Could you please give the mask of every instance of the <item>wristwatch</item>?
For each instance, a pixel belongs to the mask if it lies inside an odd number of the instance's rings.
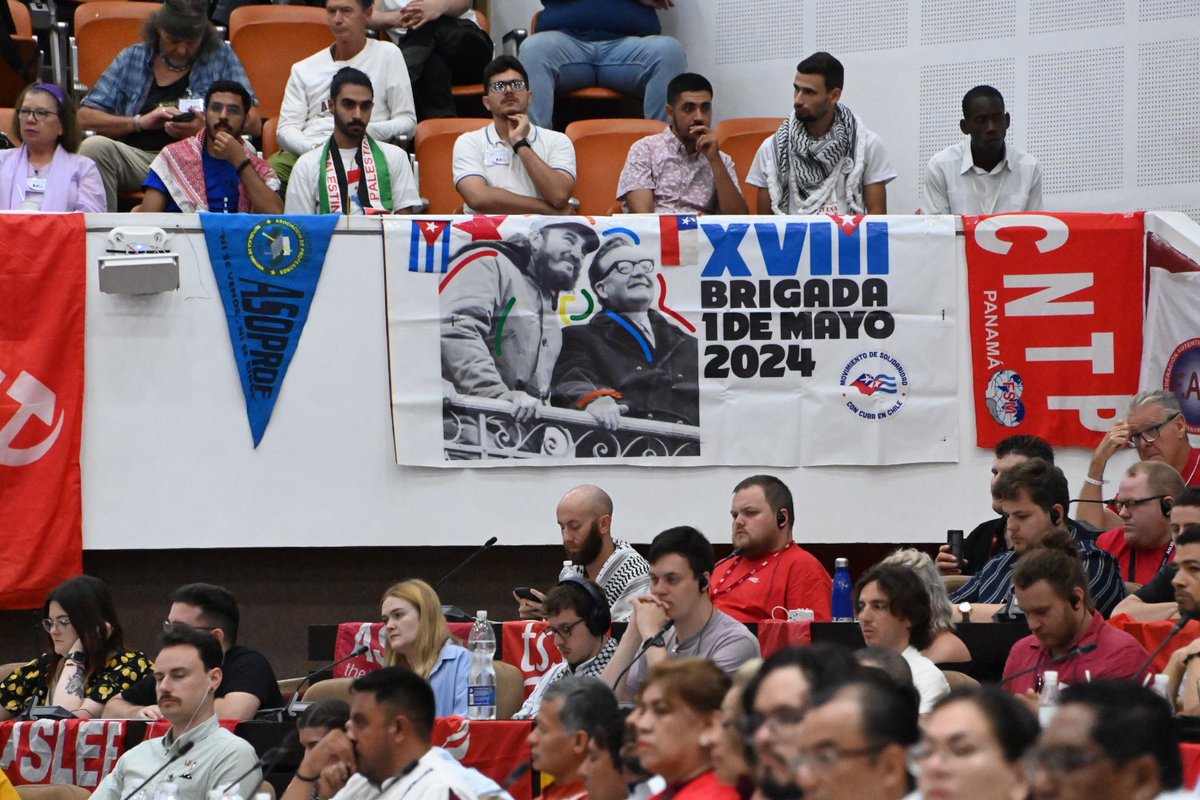
[[[523,147],[531,147],[531,145],[527,138],[522,138],[512,145],[514,153],[518,151]]]
[[[961,620],[963,624],[970,623],[970,616],[972,609],[972,603],[964,601],[957,606],[961,614]]]

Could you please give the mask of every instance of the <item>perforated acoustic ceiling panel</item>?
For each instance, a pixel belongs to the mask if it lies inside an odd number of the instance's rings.
[[[905,47],[908,43],[908,10],[906,4],[889,0],[817,0],[814,24],[817,48],[836,54],[881,50]]]
[[[961,100],[968,90],[982,83],[994,87],[1004,96],[1007,110],[1020,109],[1022,105],[1014,89],[1015,59],[1008,58],[921,66],[920,72],[919,122],[917,162],[914,167],[918,185],[918,193],[922,198],[925,170],[929,159],[938,152],[962,139],[958,124],[962,117]],[[1013,126],[1008,133],[1007,141],[1013,142],[1022,115],[1018,112]]]
[[[1065,31],[1082,30],[1123,24],[1125,14],[1125,0],[1031,0],[1030,7],[1029,32],[1034,34]]]
[[[1014,37],[1016,33],[1016,0],[925,0],[921,4],[921,45],[928,45]]]
[[[1027,150],[1042,160],[1044,171],[1043,194],[1120,189],[1124,184],[1123,168],[1125,132],[1119,83],[1125,69],[1124,48],[1101,48],[1029,56],[1028,127]]]
[[[798,0],[717,0],[716,13],[716,48],[715,57],[717,65],[734,65],[788,59],[799,60],[798,50],[802,49],[803,16]]]
[[[1181,182],[1200,182],[1200,130],[1195,122],[1200,107],[1200,39],[1186,39],[1142,44],[1139,48],[1138,83],[1136,131],[1137,147],[1137,182],[1140,187]]]
[[[1200,17],[1200,4],[1193,0],[1141,0],[1138,6],[1138,19],[1143,22],[1170,19],[1180,19],[1190,17]]]

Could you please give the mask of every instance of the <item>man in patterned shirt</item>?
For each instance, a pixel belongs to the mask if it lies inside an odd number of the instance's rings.
[[[639,140],[630,150],[618,184],[617,194],[629,213],[687,214],[698,213],[747,214],[747,206],[739,188],[732,158],[720,151],[716,133],[712,130],[713,90],[709,81],[697,73],[682,73],[668,83],[666,109],[668,128],[662,132]]]
[[[1080,559],[1089,578],[1090,590],[1095,608],[1107,617],[1126,592],[1116,560],[1083,535],[1077,525],[1065,516],[1070,497],[1066,478],[1059,468],[1039,458],[1034,458],[1004,471],[993,487],[993,496],[999,500],[1000,511],[1007,520],[1007,534],[1013,549],[993,557],[963,586],[950,596],[951,602],[958,605],[965,619],[982,622],[990,621],[996,612],[1003,611],[1005,616],[1021,612],[1015,607],[1012,574],[1017,561],[1023,554],[1041,546],[1042,541],[1054,530],[1067,531],[1078,545]]]
[[[557,517],[566,554],[578,570],[582,569],[586,577],[601,587],[610,607],[612,620],[616,622],[627,622],[631,614],[633,598],[649,592],[649,564],[629,544],[612,538],[611,531],[613,504],[608,494],[595,485],[581,485],[567,492],[557,506]],[[524,619],[541,618],[545,613],[542,602],[546,597],[533,590],[538,600],[532,601],[514,596],[519,604],[519,616]]]
[[[513,715],[513,719],[529,719],[538,716],[540,707],[550,686],[566,678],[577,676],[600,677],[618,644],[607,635],[611,620],[607,603],[598,585],[579,577],[565,579],[548,592],[543,604],[546,614],[547,629],[554,637],[554,642],[564,660],[544,672],[519,711]]]

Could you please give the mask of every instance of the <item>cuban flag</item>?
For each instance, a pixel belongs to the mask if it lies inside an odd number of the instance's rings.
[[[415,219],[411,221],[411,239],[409,251],[409,264],[408,268],[410,272],[445,273],[449,267],[453,230],[450,226],[451,220]]]
[[[894,376],[881,373],[873,376],[867,373],[863,373],[850,384],[858,389],[862,394],[870,396],[878,392],[894,395],[897,391],[897,382]]]
[[[661,265],[666,266],[694,265],[698,259],[698,223],[696,215],[659,215],[661,251]]]

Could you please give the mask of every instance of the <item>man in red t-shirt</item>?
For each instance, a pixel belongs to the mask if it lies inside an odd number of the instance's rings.
[[[731,506],[733,555],[714,569],[710,592],[715,607],[742,622],[755,622],[769,618],[786,619],[788,610],[805,608],[813,610],[815,621],[830,621],[832,580],[827,570],[810,554],[793,541],[794,506],[790,490],[780,479],[769,475],[756,475],[743,480],[735,487]]]
[[[1097,547],[1113,555],[1118,562],[1124,580],[1144,585],[1150,582],[1158,571],[1170,563],[1174,548],[1170,524],[1170,513],[1175,500],[1185,488],[1178,472],[1167,464],[1155,461],[1141,461],[1129,468],[1121,479],[1115,504],[1123,525],[1107,531],[1098,538]]]

